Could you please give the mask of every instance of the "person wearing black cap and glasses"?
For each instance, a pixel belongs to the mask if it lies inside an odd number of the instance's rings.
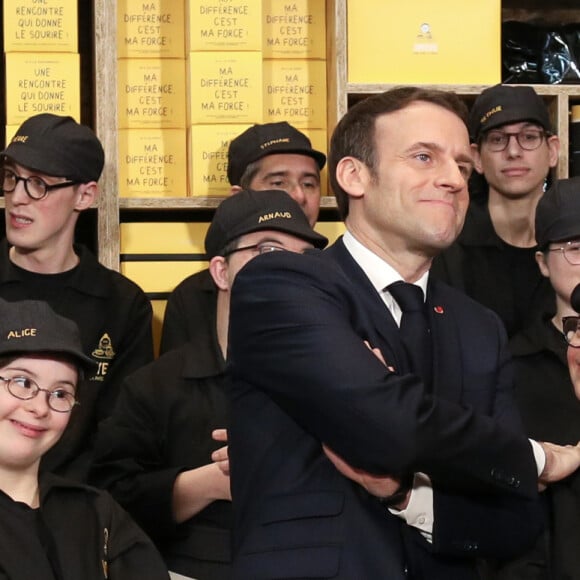
[[[513,356],[515,380],[515,396],[528,436],[538,440],[551,441],[563,445],[577,443],[580,439],[580,402],[570,379],[567,361],[567,338],[576,336],[566,331],[566,317],[577,316],[577,310],[571,302],[571,294],[580,282],[580,177],[555,181],[538,203],[535,218],[535,229],[538,245],[536,257],[540,272],[549,282],[554,291],[553,303],[542,310],[532,313],[535,317],[531,323],[511,339],[509,346]],[[559,525],[551,510],[547,535],[542,537],[535,551],[504,568],[497,578],[567,578],[556,571],[561,569],[562,555],[562,535],[555,527]],[[553,491],[551,487],[547,490],[548,505],[552,506]],[[580,578],[580,567],[578,567],[570,578]],[[548,558],[542,551],[547,544],[551,546]],[[580,532],[580,523],[576,535]]]
[[[227,173],[232,195],[242,189],[265,190],[285,190],[302,208],[311,226],[315,224],[318,218],[321,192],[320,185],[320,172],[326,163],[326,156],[313,148],[309,139],[301,132],[286,122],[253,125],[231,141],[228,151],[228,166]],[[180,346],[188,340],[209,336],[215,324],[215,310],[217,290],[208,270],[189,276],[176,287],[169,297],[164,318],[160,348],[162,353]]]
[[[92,206],[99,194],[98,180],[105,162],[103,148],[93,131],[70,117],[41,113],[30,118],[21,125],[5,150],[1,153],[0,184],[5,200],[6,239],[0,246],[0,297],[10,301],[29,299],[46,300],[58,313],[75,321],[79,326],[84,350],[96,363],[94,372],[86,377],[86,388],[82,390],[83,403],[62,440],[44,457],[42,468],[69,475],[82,480],[86,476],[97,422],[111,411],[122,379],[130,372],[151,361],[153,357],[152,322],[152,307],[140,288],[120,274],[102,266],[86,248],[74,242],[76,224],[80,214]]]
[[[114,412],[99,428],[92,482],[110,490],[117,499],[136,519],[156,542],[173,574],[200,580],[225,580],[231,578],[231,502],[227,456],[217,441],[212,440],[212,430],[220,441],[225,441],[229,406],[224,389],[225,358],[227,349],[230,288],[238,271],[255,257],[284,250],[299,253],[314,247],[323,248],[328,241],[312,229],[299,205],[282,190],[260,191],[244,190],[223,201],[216,211],[205,240],[212,278],[217,288],[216,322],[209,336],[188,342],[130,376],[127,380]],[[212,452],[217,451],[214,457],[219,464],[212,463]]]
[[[45,302],[26,300],[13,303],[0,300],[0,578],[46,580],[94,580],[108,578],[112,580],[163,580],[168,578],[166,566],[150,540],[106,492],[48,473],[39,474],[39,465],[42,458],[61,438],[71,418],[80,409],[79,377],[94,372],[95,362],[84,353],[78,329],[74,322],[55,313]]]
[[[549,283],[539,272],[535,262],[536,243],[534,231],[535,208],[545,189],[550,171],[558,162],[559,140],[552,130],[547,106],[531,87],[497,85],[484,90],[477,98],[470,112],[469,123],[476,172],[470,183],[471,199],[463,230],[455,244],[434,259],[432,274],[466,293],[479,302],[495,311],[502,320],[510,337],[529,323],[529,315],[553,301],[553,293]]]

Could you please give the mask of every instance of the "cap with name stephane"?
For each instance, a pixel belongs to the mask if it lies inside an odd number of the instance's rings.
[[[227,176],[231,185],[238,185],[242,176],[248,165],[266,156],[273,154],[299,154],[312,157],[316,162],[320,170],[326,164],[326,155],[312,148],[311,142],[307,136],[286,122],[275,122],[277,123],[256,124],[246,130],[231,141],[228,150],[228,163]]]
[[[103,169],[105,157],[103,147],[94,132],[87,126],[78,123],[71,117],[44,113],[31,117],[23,122],[2,154],[22,166],[49,176],[62,177],[81,183],[86,183],[98,180]]]
[[[551,124],[547,108],[543,100],[530,86],[509,86],[500,84],[488,88],[481,92],[470,111],[469,122],[470,135],[473,141],[477,142],[483,133],[506,124],[528,121],[540,125],[546,132],[551,132]]]
[[[71,358],[82,369],[88,371],[95,369],[95,362],[83,352],[79,330],[75,322],[57,314],[46,302],[33,300],[26,300],[11,302],[0,299],[0,356],[28,354],[49,354],[64,355]]]
[[[327,245],[328,239],[313,230],[300,206],[286,192],[279,190],[256,191],[252,190],[243,190],[225,199],[217,208],[205,238],[205,249],[209,258],[220,255],[229,243],[243,235],[262,230],[274,230],[290,234],[310,243],[315,247],[322,249]]]
[[[580,177],[557,180],[543,195],[537,205],[535,217],[535,234],[538,247],[543,248],[553,242],[557,242],[580,238]]]

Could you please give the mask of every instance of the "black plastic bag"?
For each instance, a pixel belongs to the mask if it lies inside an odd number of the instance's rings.
[[[550,84],[572,83],[580,83],[580,25],[575,24],[548,28],[520,22],[509,21],[502,24],[502,78],[504,83]]]

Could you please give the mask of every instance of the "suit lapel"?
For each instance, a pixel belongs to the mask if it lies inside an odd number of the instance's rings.
[[[397,372],[401,373],[408,372],[409,367],[405,351],[400,340],[398,327],[388,309],[362,269],[355,261],[344,245],[341,238],[325,251],[324,255],[331,257],[340,267],[354,288],[354,294],[366,321],[365,329],[369,335],[369,341],[372,346],[380,349],[387,364],[394,367]]]
[[[462,361],[460,339],[460,330],[457,326],[457,322],[449,296],[444,287],[430,279],[428,286],[427,304],[432,336],[433,352],[433,393],[441,398],[452,401],[459,401],[463,387],[462,380]]]

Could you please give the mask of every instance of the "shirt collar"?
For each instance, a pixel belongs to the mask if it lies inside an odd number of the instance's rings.
[[[364,272],[377,292],[382,295],[386,287],[397,281],[404,281],[402,276],[389,264],[362,244],[347,230],[343,236],[343,241],[345,246],[354,259]],[[425,297],[426,294],[429,273],[428,271],[414,284],[421,288]]]

